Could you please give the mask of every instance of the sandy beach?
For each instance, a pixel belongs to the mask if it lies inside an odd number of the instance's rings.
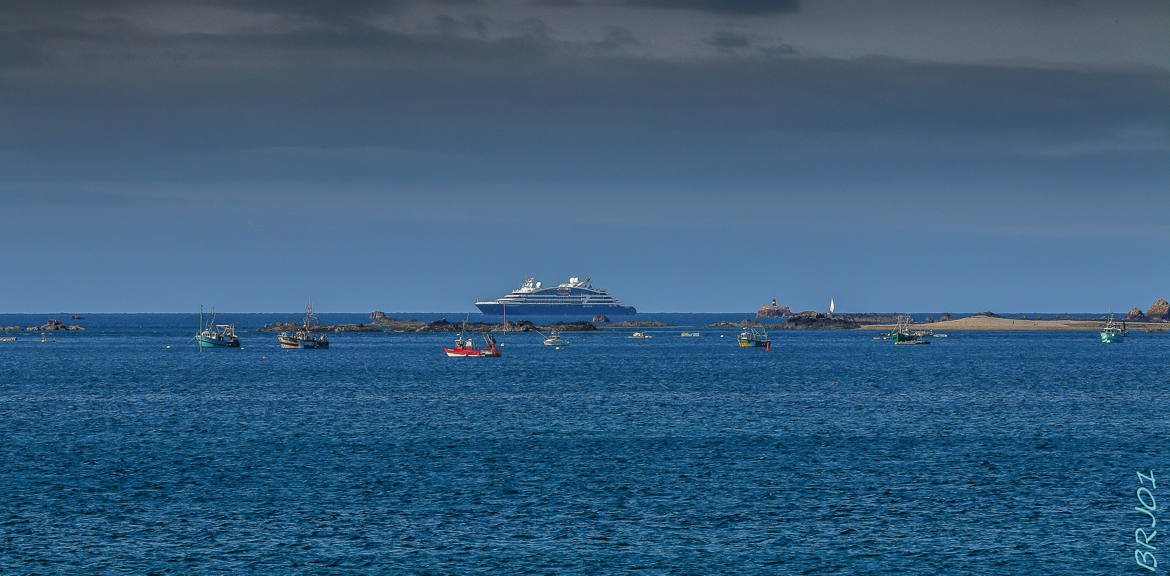
[[[914,324],[913,327],[918,330],[952,331],[975,330],[1074,330],[1093,331],[1100,330],[1105,324],[1104,320],[1064,319],[1029,320],[984,316],[976,316],[944,321]],[[1125,325],[1131,330],[1146,330],[1161,331],[1166,329],[1170,324],[1157,322],[1129,322]],[[892,330],[895,324],[871,324],[861,326],[861,329],[876,330]]]

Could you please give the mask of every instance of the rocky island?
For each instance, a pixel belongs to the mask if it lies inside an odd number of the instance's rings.
[[[778,305],[776,300],[772,299],[771,304],[766,304],[760,307],[756,314],[756,318],[786,318],[792,314],[789,306],[783,305]]]
[[[623,328],[635,328],[658,327],[670,327],[675,325],[667,323],[655,321],[621,321],[609,323],[605,327]]]
[[[375,332],[426,333],[458,332],[463,330],[463,322],[451,322],[444,318],[431,322],[425,322],[413,319],[401,320],[388,316],[380,311],[375,311],[371,316],[371,323],[324,325],[314,325],[310,328],[316,332],[349,333]],[[468,332],[544,332],[555,330],[565,332],[575,332],[594,331],[598,328],[590,322],[556,322],[541,326],[525,320],[503,323],[468,322],[465,327]],[[302,328],[301,324],[294,322],[268,323],[258,331],[270,332],[294,331]]]
[[[17,326],[4,326],[0,327],[0,331],[84,331],[85,327],[78,325],[68,325],[55,319],[49,319],[46,324],[39,326],[31,326],[27,327]]]
[[[838,316],[811,311],[805,311],[788,317],[785,323],[774,326],[778,329],[801,330],[846,329],[855,329],[860,328],[861,324],[848,316]]]

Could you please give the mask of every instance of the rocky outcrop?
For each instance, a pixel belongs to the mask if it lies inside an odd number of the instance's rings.
[[[975,317],[983,317],[996,318],[1000,318],[1001,316],[993,312],[989,311],[985,311],[972,315]]]
[[[792,313],[788,305],[777,305],[776,299],[772,299],[771,304],[766,304],[760,307],[756,314],[756,318],[785,318],[791,315]]]
[[[1126,316],[1125,315],[1124,320],[1129,321],[1143,321],[1147,319],[1146,313],[1145,315],[1140,308],[1135,307],[1130,309]]]
[[[654,327],[670,327],[674,325],[668,323],[653,321],[621,321],[608,324],[608,327],[629,328]]]
[[[607,316],[599,314],[600,315],[595,315],[592,319],[592,323],[607,323],[611,321]]]
[[[1170,319],[1170,304],[1164,299],[1159,298],[1147,310],[1145,314],[1150,320],[1157,320],[1162,321]]]
[[[374,310],[369,316],[370,319],[376,321],[387,317],[383,311],[379,310]]]
[[[0,331],[21,331],[25,329],[21,326],[15,325],[11,326],[6,326],[0,327]]]
[[[79,325],[67,325],[64,323],[55,319],[50,319],[47,323],[41,326],[31,326],[26,328],[27,331],[83,331],[86,329]],[[18,329],[20,327],[13,327]]]
[[[749,318],[745,318],[743,321],[737,322],[723,321],[707,325],[708,328],[734,328],[745,329],[751,327],[758,327],[765,326],[765,324]]]
[[[783,329],[797,329],[801,330],[814,329],[854,329],[858,328],[862,325],[851,318],[843,316],[831,316],[824,314],[810,311],[798,314],[788,318],[785,323],[776,326],[776,328]]]
[[[384,315],[370,324],[315,325],[310,328],[316,332],[347,333],[376,332],[458,332],[465,329],[463,322],[451,322],[444,318],[428,323],[412,319],[408,320],[398,320]],[[529,321],[507,322],[506,332],[543,332],[553,330],[568,332],[592,331],[598,329],[594,324],[587,322],[557,322],[544,326],[538,326]],[[466,324],[466,332],[505,332],[505,324],[475,322]],[[267,324],[259,331],[266,332],[289,332],[298,330],[303,326],[297,323],[284,322]]]

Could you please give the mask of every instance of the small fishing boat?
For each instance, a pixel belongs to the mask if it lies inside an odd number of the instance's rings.
[[[559,331],[554,330],[543,340],[543,344],[547,346],[565,346],[569,344],[561,337]]]
[[[52,343],[57,341],[54,339],[48,339],[45,332],[41,332],[41,338],[38,342],[45,343]]]
[[[898,317],[898,322],[895,328],[889,335],[890,340],[896,345],[917,345],[930,344],[930,333],[926,331],[915,331],[911,329],[912,319],[909,315]]]
[[[474,341],[469,337],[465,337],[465,332],[467,320],[466,317],[461,330],[456,336],[454,348],[443,347],[447,357],[500,357],[502,352],[490,333],[484,333],[483,338],[487,347],[484,349],[478,349],[474,348]]]
[[[739,347],[770,347],[770,339],[765,329],[761,327],[750,327],[738,335],[737,340]]]
[[[311,325],[314,315],[310,300],[306,307],[306,314],[304,319],[302,328],[294,332],[281,332],[278,337],[281,348],[288,349],[326,349],[330,346],[326,334],[314,334],[311,330]]]
[[[18,340],[18,337],[12,336],[8,336],[6,337],[0,337],[0,342],[14,342]]]
[[[1127,329],[1124,322],[1119,327],[1115,322],[1112,313],[1106,325],[1100,332],[1100,338],[1102,343],[1114,343],[1123,342],[1127,333]]]
[[[653,336],[648,334],[642,331],[636,331],[627,338],[640,339],[649,339]]]
[[[682,332],[680,337],[700,337],[700,332]]]
[[[240,343],[235,331],[234,325],[230,324],[215,324],[215,312],[213,307],[211,312],[212,316],[210,322],[205,326],[203,323],[203,309],[201,305],[200,310],[200,331],[196,334],[195,339],[201,349],[206,348],[236,348],[240,347]]]

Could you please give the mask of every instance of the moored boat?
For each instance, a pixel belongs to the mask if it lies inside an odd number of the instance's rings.
[[[502,352],[490,333],[484,333],[483,338],[487,347],[483,349],[478,349],[474,348],[474,341],[469,337],[465,337],[466,319],[465,319],[462,330],[456,335],[454,348],[444,347],[444,351],[448,357],[500,357]]]
[[[568,345],[568,342],[562,338],[559,330],[552,330],[547,337],[543,340],[543,344],[547,346],[564,346]]]
[[[681,337],[700,337],[700,332],[685,332],[685,331],[681,333]]]
[[[911,328],[912,320],[910,316],[906,315],[898,317],[898,322],[894,330],[889,334],[889,338],[896,345],[917,345],[930,344],[929,338],[931,333],[927,331],[916,331]]]
[[[750,327],[738,335],[737,340],[739,347],[761,347],[770,348],[770,339],[765,329],[761,327]]]
[[[236,348],[240,347],[240,342],[235,332],[235,328],[233,324],[215,324],[215,312],[213,307],[211,312],[212,316],[210,322],[205,326],[203,323],[203,310],[201,305],[200,310],[200,329],[194,338],[201,348]]]
[[[636,331],[627,338],[640,339],[649,339],[653,336],[648,334],[642,331]]]
[[[1100,338],[1102,343],[1114,343],[1123,342],[1127,333],[1127,329],[1123,320],[1121,327],[1115,323],[1112,313],[1106,325],[1100,332]]]
[[[326,334],[316,334],[312,332],[311,327],[312,319],[314,315],[310,301],[306,306],[306,314],[304,319],[302,328],[294,332],[281,332],[278,337],[281,348],[288,349],[326,349],[330,346]]]

